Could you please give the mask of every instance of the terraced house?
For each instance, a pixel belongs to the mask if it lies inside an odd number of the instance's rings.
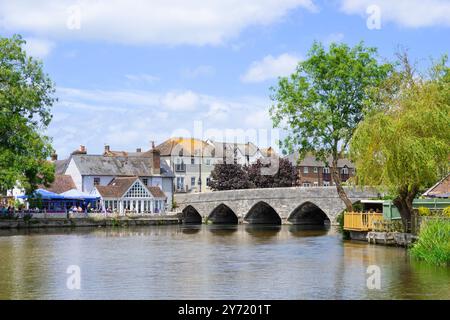
[[[160,151],[161,158],[171,169],[175,175],[174,188],[175,192],[202,192],[209,191],[208,183],[210,176],[215,164],[223,163],[247,165],[255,162],[259,159],[276,155],[275,151],[271,148],[260,148],[250,142],[246,143],[228,142],[217,142],[209,139],[205,141],[193,138],[180,138],[171,138],[158,145],[156,148]]]
[[[298,185],[306,187],[321,186],[331,186],[335,184],[331,173],[331,168],[320,161],[317,161],[315,157],[310,155],[305,156],[303,160],[299,161],[298,153],[294,153],[285,157],[293,164],[297,166],[298,170]],[[342,182],[346,182],[347,180],[355,175],[355,166],[351,161],[345,158],[343,158],[338,160],[338,166],[340,177]],[[330,157],[328,163],[332,162]]]

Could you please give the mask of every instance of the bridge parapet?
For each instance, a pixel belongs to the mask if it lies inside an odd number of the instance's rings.
[[[218,191],[202,193],[175,194],[175,199],[181,211],[190,206],[193,208],[205,219],[212,213],[215,208],[222,204],[230,208],[235,214],[242,221],[253,207],[259,203],[265,203],[272,207],[280,217],[284,223],[287,222],[290,216],[297,209],[306,203],[312,204],[316,206],[325,213],[329,220],[334,224],[337,214],[345,210],[345,204],[341,201],[334,185],[329,187],[302,187],[280,188],[252,189],[247,189],[223,191]],[[378,195],[376,190],[368,188],[357,188],[345,187],[347,194],[352,202],[375,197]]]

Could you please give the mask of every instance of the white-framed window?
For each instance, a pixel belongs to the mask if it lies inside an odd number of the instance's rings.
[[[306,167],[303,167],[303,173],[307,174],[309,171],[308,167],[304,166]]]
[[[345,166],[341,169],[341,173],[345,175],[348,174],[348,168],[349,167]]]
[[[314,187],[317,187],[318,186],[318,182],[316,181],[314,181],[313,185],[314,183]]]
[[[191,177],[191,186],[194,187],[195,185],[195,177]]]
[[[328,174],[330,173],[330,169],[327,165],[327,167],[323,167],[323,173]]]
[[[145,188],[139,183],[135,183],[126,194],[125,197],[128,198],[139,198],[150,197],[150,195],[146,188]]]
[[[311,184],[307,182],[304,182],[303,185],[303,187],[311,187]]]
[[[144,185],[148,185],[148,178],[143,178],[142,181]]]
[[[206,165],[211,165],[211,159],[206,159],[206,162],[205,160]]]
[[[192,165],[195,164],[195,159],[192,155],[191,159],[191,163]]]
[[[184,189],[184,177],[177,177],[176,181],[177,183],[176,185],[178,190],[180,190]]]
[[[100,177],[94,177],[93,181],[94,185],[95,186],[100,185]]]
[[[324,181],[323,184],[323,186],[330,186],[330,182],[328,181]]]
[[[318,172],[318,168],[316,167],[314,167],[313,172],[316,173]]]

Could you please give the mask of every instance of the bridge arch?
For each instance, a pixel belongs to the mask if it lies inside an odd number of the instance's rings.
[[[238,224],[238,218],[234,211],[228,206],[223,203],[221,203],[212,210],[207,219],[213,223],[214,224]]]
[[[294,209],[289,215],[287,220],[293,224],[298,225],[322,225],[330,223],[330,219],[326,213],[318,206],[314,202],[306,201]]]
[[[189,205],[183,209],[181,214],[183,223],[194,224],[201,224],[202,222],[202,217],[198,211],[191,205]]]
[[[273,207],[263,201],[260,201],[253,205],[244,218],[244,222],[245,221],[251,224],[270,224],[281,225],[281,219],[279,215]]]

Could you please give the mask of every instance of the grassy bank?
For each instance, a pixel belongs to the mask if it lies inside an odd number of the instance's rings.
[[[432,264],[444,266],[450,266],[450,219],[431,219],[433,220],[424,221],[420,228],[419,239],[417,243],[415,243],[411,250],[411,254],[414,258],[425,261]]]

